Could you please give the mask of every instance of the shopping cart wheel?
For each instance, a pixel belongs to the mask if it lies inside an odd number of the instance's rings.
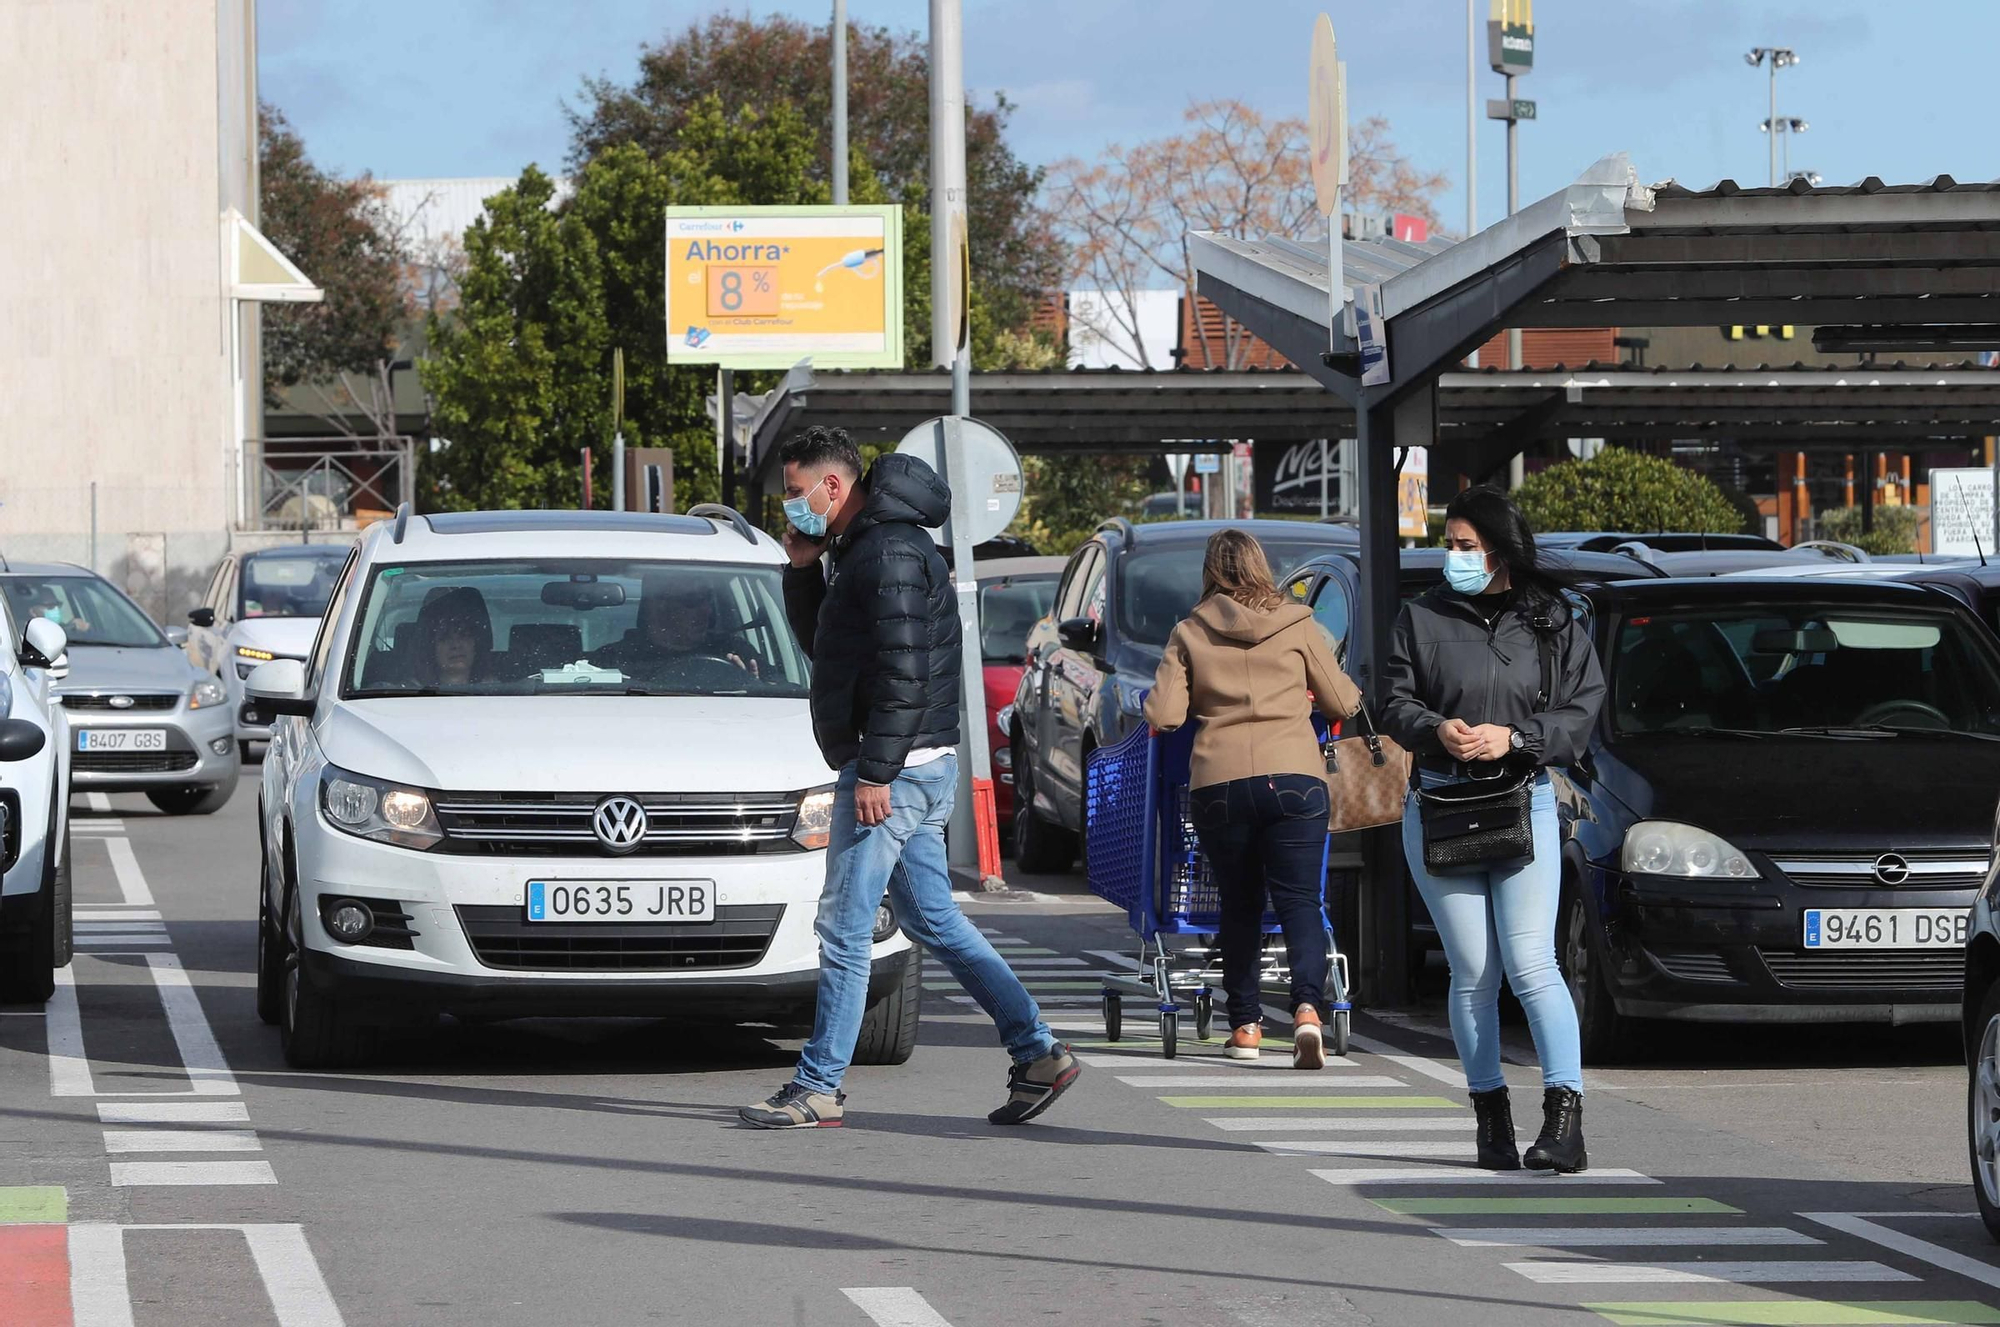
[[[1196,994],[1194,1000],[1196,1037],[1203,1042],[1209,1040],[1212,1034],[1213,1014],[1213,999],[1211,994],[1204,990]]]
[[[1175,1058],[1177,1053],[1178,1011],[1163,1011],[1160,1015],[1160,1031],[1164,1057],[1170,1059]]]
[[[1337,1057],[1346,1057],[1349,1051],[1350,1031],[1350,1013],[1347,1009],[1333,1012],[1331,1034],[1332,1053]]]
[[[1107,1040],[1114,1041],[1120,1040],[1122,1033],[1122,999],[1116,992],[1103,992],[1103,1019]]]

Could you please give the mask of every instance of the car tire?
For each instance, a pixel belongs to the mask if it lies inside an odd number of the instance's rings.
[[[1576,1010],[1582,1062],[1588,1066],[1613,1063],[1629,1054],[1630,1022],[1619,1014],[1600,968],[1598,953],[1590,945],[1588,909],[1573,888],[1565,890],[1558,929],[1561,969]]]
[[[1032,762],[1024,760],[1025,749],[1018,740],[1013,743],[1016,775],[1016,801],[1014,835],[1015,862],[1023,871],[1031,873],[1059,873],[1067,870],[1074,858],[1076,849],[1073,837],[1065,830],[1046,821],[1034,806],[1035,786]]]
[[[208,815],[220,810],[234,794],[238,780],[232,778],[211,786],[193,786],[151,790],[146,793],[148,800],[161,812],[171,815]]]
[[[914,947],[905,954],[904,970],[896,986],[866,1007],[852,1062],[865,1065],[900,1065],[909,1060],[916,1047],[922,996],[922,951]]]
[[[1973,1191],[1981,1219],[1991,1237],[2000,1243],[2000,982],[1996,982],[1985,992],[1975,1024],[1969,1030],[1972,1049],[1968,1073],[1967,1106],[1967,1144]]]
[[[265,1025],[278,1026],[282,1022],[285,996],[285,966],[288,946],[281,930],[274,925],[268,901],[269,870],[267,862],[260,871],[257,923],[256,1012]]]
[[[66,826],[60,864],[45,860],[41,905],[35,917],[17,928],[0,933],[0,1003],[45,1004],[53,994],[56,969],[69,964],[72,946],[72,916],[69,847]]]
[[[283,1055],[289,1067],[306,1070],[347,1068],[363,1063],[373,1054],[378,1029],[355,1021],[334,998],[315,989],[301,971],[299,904],[295,891],[288,904],[288,935],[284,965],[284,994],[279,1025]]]

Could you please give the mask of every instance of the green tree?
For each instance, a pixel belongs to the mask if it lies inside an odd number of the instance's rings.
[[[1590,460],[1564,462],[1529,477],[1513,494],[1532,527],[1541,530],[1602,530],[1640,533],[1674,531],[1721,533],[1743,530],[1743,518],[1717,485],[1708,479],[1668,460],[1624,448],[1608,447]]]
[[[1918,508],[1906,506],[1877,506],[1873,513],[1873,530],[1863,531],[1862,511],[1858,506],[1825,510],[1819,514],[1817,525],[1820,538],[1856,545],[1871,555],[1883,556],[1915,552],[1922,518]]]
[[[322,302],[311,304],[266,304],[262,313],[262,355],[265,399],[277,405],[280,389],[330,379],[341,372],[367,372],[392,355],[399,327],[412,308],[402,277],[404,253],[383,212],[380,189],[366,176],[343,180],[313,163],[299,135],[275,106],[259,104],[259,226],[263,233],[326,293]]]

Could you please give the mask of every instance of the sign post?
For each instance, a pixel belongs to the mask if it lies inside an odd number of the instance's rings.
[[[1317,210],[1328,219],[1329,271],[1329,344],[1337,344],[1345,298],[1344,268],[1340,224],[1340,191],[1348,179],[1345,68],[1337,58],[1336,41],[1330,18],[1323,12],[1315,19],[1310,47],[1308,124],[1310,143],[1310,168]]]
[[[1504,101],[1488,101],[1487,117],[1506,122],[1507,189],[1507,214],[1512,217],[1519,209],[1518,157],[1518,125],[1522,119],[1536,119],[1537,103],[1516,97],[1516,76],[1532,71],[1535,45],[1531,0],[1491,0],[1490,18],[1487,26],[1490,67],[1505,77]],[[1508,328],[1509,369],[1523,368],[1520,328]],[[1524,466],[1518,453],[1510,462],[1510,487],[1518,487],[1524,477]]]

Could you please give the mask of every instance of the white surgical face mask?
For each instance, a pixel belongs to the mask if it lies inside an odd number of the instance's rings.
[[[1454,591],[1469,596],[1483,593],[1493,579],[1494,573],[1486,568],[1487,554],[1479,551],[1452,550],[1447,552],[1445,560],[1445,579]]]

